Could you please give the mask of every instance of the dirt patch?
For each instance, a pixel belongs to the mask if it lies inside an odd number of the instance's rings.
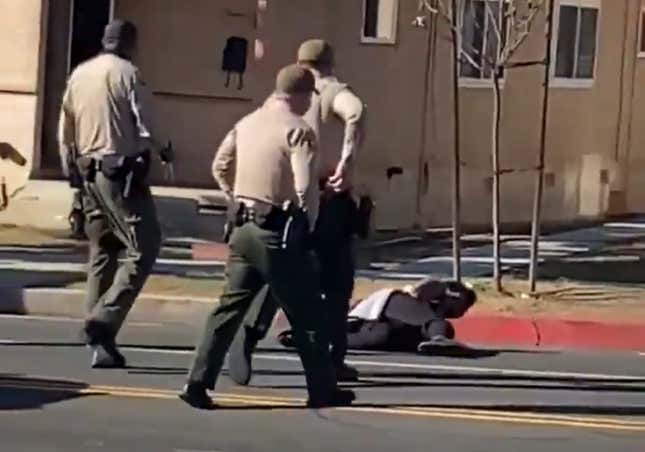
[[[494,291],[488,281],[476,280],[471,282],[478,294],[479,302],[473,309],[472,313],[536,317],[554,317],[586,321],[607,321],[645,323],[645,287],[607,284],[585,284],[561,280],[553,282],[541,282],[537,293],[529,297],[527,282],[514,280],[505,281],[505,293],[499,294]]]
[[[18,226],[10,224],[0,224],[0,246],[42,246],[56,244],[74,244],[79,243],[71,239],[62,231],[56,231],[42,230],[37,228],[25,226]]]

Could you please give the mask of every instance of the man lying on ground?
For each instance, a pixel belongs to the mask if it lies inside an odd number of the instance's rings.
[[[347,330],[349,347],[355,349],[368,349],[410,351],[432,354],[447,347],[458,348],[462,346],[455,341],[455,328],[449,320],[463,317],[477,299],[475,292],[464,284],[450,281],[445,282],[431,279],[425,279],[416,285],[397,289],[390,288],[379,290],[357,303],[349,313],[347,325]],[[278,338],[281,344],[287,347],[292,347],[291,330],[281,333]]]

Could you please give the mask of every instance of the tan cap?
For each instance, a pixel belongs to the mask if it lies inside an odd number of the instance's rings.
[[[312,39],[303,42],[299,48],[297,57],[299,62],[311,62],[323,64],[332,65],[334,61],[333,49],[329,43],[322,39]]]
[[[307,69],[294,64],[286,67],[279,71],[276,80],[276,92],[280,94],[292,95],[295,94],[303,94],[316,92],[314,75]]]

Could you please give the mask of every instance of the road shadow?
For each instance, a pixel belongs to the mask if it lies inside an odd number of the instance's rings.
[[[85,391],[89,387],[86,383],[66,381],[62,380],[34,378],[13,374],[0,374],[0,411],[32,410],[41,409],[48,405],[75,399],[100,394]]]
[[[542,404],[528,405],[516,405],[512,404],[504,405],[448,404],[428,404],[416,403],[412,404],[386,403],[365,403],[358,401],[349,406],[341,408],[393,410],[395,414],[405,410],[426,410],[430,413],[434,410],[458,410],[473,411],[483,414],[493,415],[502,413],[507,414],[512,413],[538,415],[575,415],[590,416],[588,415],[627,417],[645,416],[645,406],[637,405],[599,405],[595,406],[583,405],[559,405],[555,404],[547,405]],[[219,411],[271,411],[294,410],[312,410],[303,403],[285,403],[268,405],[263,403],[255,405],[251,403],[233,406],[217,404],[217,399],[215,399],[216,404],[214,410]]]
[[[127,366],[125,370],[131,375],[166,375],[170,376],[179,375],[185,375],[188,373],[188,369],[184,367],[176,367],[154,366],[138,366]]]
[[[461,389],[465,388],[503,390],[530,390],[553,391],[639,393],[645,393],[645,378],[624,379],[592,378],[553,376],[488,375],[464,373],[426,372],[407,372],[361,371],[359,382],[351,382],[341,383],[342,387],[350,389],[415,388],[450,388]],[[256,369],[253,374],[259,376],[298,376],[303,374],[299,371]],[[302,384],[260,384],[251,386],[258,388],[265,388],[279,390],[301,390],[307,387]]]
[[[471,404],[397,404],[396,407],[409,408],[444,409],[453,409],[476,410],[488,411],[492,414],[499,412],[507,412],[541,414],[584,415],[630,416],[645,416],[645,406],[641,405],[599,405],[595,406],[583,405],[533,404],[524,404],[520,405],[514,404],[481,405]],[[367,404],[364,406],[375,406]]]

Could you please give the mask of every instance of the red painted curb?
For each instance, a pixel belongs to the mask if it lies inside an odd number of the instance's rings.
[[[456,330],[456,339],[462,342],[467,343],[487,344],[496,345],[509,345],[521,347],[535,347],[539,345],[539,336],[535,327],[534,321],[530,319],[495,316],[475,316],[469,317],[467,316],[453,322]]]
[[[551,319],[537,319],[536,323],[540,336],[540,347],[550,347],[582,349],[605,349],[645,351],[645,324],[619,324]]]
[[[211,261],[215,260],[226,261],[229,254],[229,249],[226,244],[213,242],[213,243],[198,244],[192,245],[192,259],[198,261]]]
[[[560,349],[645,351],[645,325],[592,322],[554,319],[538,319],[497,316],[472,316],[453,321],[456,331],[456,339],[467,344],[514,347]],[[273,327],[276,332],[289,328],[289,323],[280,311],[274,322]]]
[[[557,348],[588,350],[628,350],[645,351],[645,324],[626,324],[565,320],[553,318],[538,318],[534,319],[496,316],[473,316],[454,321],[457,339],[466,343],[515,346],[520,347]]]

